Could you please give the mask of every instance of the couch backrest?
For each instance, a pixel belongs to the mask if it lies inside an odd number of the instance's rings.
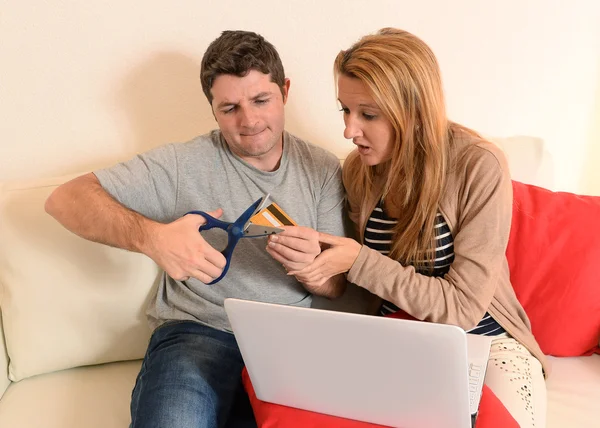
[[[0,194],[0,308],[3,318],[7,353],[10,359],[9,374],[11,380],[18,380],[34,375],[79,366],[139,358],[143,357],[150,333],[145,318],[145,307],[159,273],[157,266],[145,256],[89,242],[67,231],[44,211],[44,203],[50,192],[71,176],[31,183],[5,185]],[[507,139],[492,139],[508,153],[513,179],[543,186],[549,184],[548,170],[541,140],[528,137],[515,137]],[[340,308],[351,310],[361,307],[356,301],[360,299],[361,293],[351,293],[336,304]],[[0,345],[0,368],[5,367],[2,360],[5,356]],[[0,391],[4,377],[0,372]]]
[[[14,381],[37,374],[78,366],[139,358],[143,357],[150,333],[145,318],[145,308],[149,293],[158,276],[158,268],[151,260],[142,255],[90,242],[70,233],[44,211],[44,201],[65,178],[23,185],[6,186],[0,193],[0,297],[4,335],[9,359],[9,378]]]
[[[514,136],[506,138],[488,137],[488,139],[500,147],[506,155],[510,169],[512,179],[519,182],[531,184],[549,189],[552,189],[554,184],[553,175],[553,163],[549,153],[545,148],[543,140],[539,138],[526,136]]]

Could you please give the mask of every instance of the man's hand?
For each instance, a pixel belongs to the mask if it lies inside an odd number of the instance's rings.
[[[157,264],[163,268],[168,275],[177,280],[183,281],[193,277],[204,283],[209,283],[220,276],[226,264],[226,258],[206,242],[197,229],[207,222],[201,215],[189,214],[168,224],[154,223],[148,232],[148,239],[143,252],[154,260]],[[207,213],[216,218],[222,216],[222,209]]]
[[[325,248],[319,256],[309,265],[301,269],[296,269],[288,270],[288,274],[294,275],[299,281],[312,287],[317,287],[323,284],[328,280],[336,275],[348,272],[357,258],[362,246],[356,241],[349,238],[339,237],[319,232],[318,237],[319,241]]]
[[[295,270],[293,271],[301,270],[309,265],[314,261],[316,256],[320,254],[321,250],[318,238],[320,234],[313,229],[307,227],[295,226],[284,226],[284,231],[277,235],[270,235],[266,250],[273,258],[282,264],[287,271]]]
[[[288,272],[288,275],[293,275],[311,293],[331,298],[339,297],[344,291],[346,287],[346,279],[342,273],[350,269],[362,246],[352,239],[338,237],[318,232],[310,228],[304,227],[284,227],[285,231],[278,235],[270,235],[267,251],[273,258],[281,263]],[[336,263],[335,267],[326,265],[329,263]],[[325,248],[322,252],[321,248]]]

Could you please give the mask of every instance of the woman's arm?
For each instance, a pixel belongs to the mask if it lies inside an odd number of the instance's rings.
[[[505,254],[512,216],[512,186],[505,160],[501,154],[495,155],[484,148],[473,147],[474,154],[463,168],[457,168],[452,179],[456,182],[450,188],[453,193],[447,196],[457,200],[458,221],[453,226],[455,259],[445,277],[432,277],[417,273],[413,266],[406,266],[350,239],[321,234],[319,240],[330,247],[320,254],[311,265],[294,274],[308,281],[313,281],[342,272],[347,272],[347,279],[397,306],[418,319],[457,325],[465,329],[471,329],[480,321],[490,304],[501,275],[508,274]]]
[[[456,325],[466,329],[472,328],[480,321],[490,304],[502,275],[509,275],[505,253],[509,237],[512,215],[512,185],[505,159],[501,153],[496,153],[481,147],[472,147],[463,163],[451,174],[446,199],[455,197],[457,217],[456,224],[451,225],[453,230],[455,258],[447,274],[442,277],[431,277],[417,273],[412,266],[405,266],[369,248],[363,246],[347,276],[348,280],[391,302],[418,319]]]

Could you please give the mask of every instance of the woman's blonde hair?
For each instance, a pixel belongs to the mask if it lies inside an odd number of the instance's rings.
[[[419,38],[405,31],[391,28],[384,28],[375,34],[363,37],[349,49],[341,52],[337,55],[334,66],[336,79],[341,75],[357,78],[364,84],[383,113],[392,124],[394,131],[394,140],[391,160],[380,165],[370,166],[363,164],[358,156],[351,156],[344,167],[349,169],[347,188],[350,197],[356,201],[370,200],[374,197],[382,197],[389,214],[398,219],[390,253],[390,257],[417,268],[432,271],[435,254],[435,237],[434,224],[445,183],[448,159],[448,149],[452,130],[456,125],[450,123],[447,118],[439,66],[431,49]],[[375,182],[383,184],[375,189]],[[380,194],[372,195],[380,189]]]

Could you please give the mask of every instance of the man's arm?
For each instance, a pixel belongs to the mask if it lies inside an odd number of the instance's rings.
[[[325,297],[331,299],[335,299],[341,297],[344,293],[346,289],[347,285],[347,280],[345,274],[338,274],[328,279],[321,284],[315,284],[298,279],[304,286],[307,290],[314,294]]]
[[[157,223],[123,206],[104,190],[94,173],[89,173],[61,185],[50,195],[45,204],[45,210],[65,227],[72,232],[88,240],[132,251],[143,253],[152,229]]]
[[[52,216],[70,231],[86,239],[116,247],[145,254],[151,258],[173,278],[179,280],[194,277],[203,282],[207,283],[218,277],[225,265],[225,259],[222,254],[210,246],[197,230],[205,221],[202,216],[194,215],[185,216],[171,223],[165,224],[154,221],[122,205],[105,191],[95,175],[91,172],[59,186],[50,196],[45,205],[46,212]],[[213,216],[218,217],[222,214],[219,209]]]

